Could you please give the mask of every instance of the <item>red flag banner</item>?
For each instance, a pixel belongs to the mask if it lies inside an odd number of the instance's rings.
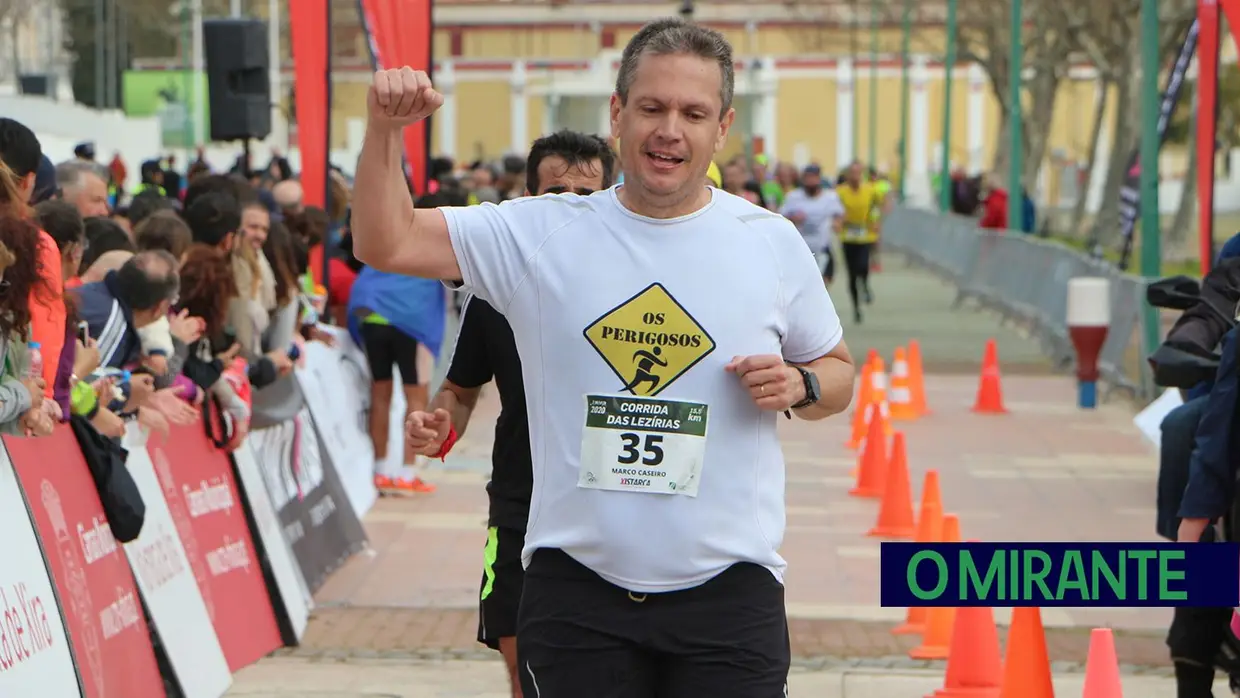
[[[1213,261],[1213,228],[1215,173],[1215,152],[1217,120],[1217,96],[1220,40],[1219,11],[1217,0],[1200,0],[1198,8],[1199,36],[1198,40],[1197,119],[1197,173],[1199,208],[1199,244],[1201,272],[1203,276],[1211,269]]]
[[[368,26],[375,68],[392,68],[407,65],[417,70],[431,71],[432,27],[432,0],[359,0],[360,11]],[[404,130],[405,157],[414,191],[419,194],[426,193],[428,163],[429,127],[426,121]]]
[[[328,121],[329,67],[328,24],[329,0],[289,0],[289,19],[295,72],[297,133],[301,164],[301,182],[303,189],[303,200],[306,205],[325,208],[328,158]]]

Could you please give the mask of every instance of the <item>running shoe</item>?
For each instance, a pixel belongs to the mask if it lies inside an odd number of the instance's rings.
[[[419,477],[415,477],[411,479],[401,477],[393,478],[383,475],[375,475],[375,487],[381,495],[390,496],[402,496],[414,494],[426,494],[433,493],[437,488],[433,485],[426,482]]]

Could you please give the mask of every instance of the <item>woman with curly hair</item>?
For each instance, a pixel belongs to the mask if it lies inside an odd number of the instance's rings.
[[[33,267],[36,279],[24,297],[29,306],[29,329],[34,341],[39,342],[43,360],[44,396],[53,398],[53,387],[61,353],[65,340],[66,309],[63,300],[63,284],[60,252],[51,236],[34,225],[22,229],[32,238],[28,254],[11,247],[20,260],[34,260]],[[20,189],[17,176],[7,165],[0,163],[0,216],[23,221],[32,221],[32,213]],[[49,400],[48,409],[55,408],[59,413],[59,405]]]
[[[249,406],[232,388],[228,381],[221,379],[226,368],[242,350],[227,326],[230,302],[239,293],[229,255],[216,247],[195,243],[186,251],[180,270],[180,300],[177,310],[202,319],[204,327],[201,338],[190,345],[182,373],[193,385],[181,384],[183,397],[196,399],[199,395],[185,395],[186,390],[195,392],[199,389],[211,392],[222,408],[232,416],[235,427],[232,443],[237,445],[244,438],[251,413]]]
[[[42,376],[29,376],[32,315],[30,297],[40,292],[43,283],[40,277],[37,247],[40,238],[38,229],[28,221],[16,184],[16,178],[9,168],[0,163],[0,355],[0,431],[11,434],[44,435],[51,433],[55,417],[44,405],[48,384]]]

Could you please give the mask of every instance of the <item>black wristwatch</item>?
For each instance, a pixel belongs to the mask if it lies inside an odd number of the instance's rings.
[[[800,409],[817,403],[821,398],[821,390],[815,373],[802,367],[793,365],[792,367],[796,369],[800,374],[804,383],[805,393],[805,398],[799,402],[791,406],[791,409]],[[791,420],[791,411],[785,411],[786,416]]]

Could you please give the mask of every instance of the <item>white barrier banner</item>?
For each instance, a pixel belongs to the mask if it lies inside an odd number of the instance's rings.
[[[322,325],[321,329],[332,332],[336,339],[335,348],[313,343],[308,346],[306,367],[297,374],[317,424],[331,424],[333,430],[340,430],[339,443],[348,444],[349,466],[338,466],[352,499],[358,491],[358,501],[366,502],[365,510],[354,507],[361,517],[375,501],[373,475],[378,472],[391,477],[411,477],[417,473],[405,463],[403,434],[406,403],[400,370],[393,366],[393,387],[389,416],[389,435],[387,457],[384,462],[376,464],[368,425],[372,383],[368,362],[364,352],[344,329]],[[436,359],[424,345],[419,344],[416,357],[419,383],[429,387],[436,368]],[[323,374],[323,378],[314,378],[315,371]],[[334,451],[330,454],[336,462],[340,462]]]
[[[305,345],[306,365],[297,372],[298,381],[320,436],[337,471],[348,499],[359,519],[372,507],[377,498],[374,482],[374,452],[366,427],[366,402],[369,391],[369,379],[365,371],[365,358],[352,342],[347,332],[324,327],[333,331],[337,338],[337,347],[330,347],[320,342],[310,342]]]
[[[266,488],[261,470],[247,440],[233,454],[236,469],[268,561],[296,639],[300,641],[306,629],[312,604],[303,575],[283,534],[283,529]]]
[[[0,531],[4,532],[4,561],[0,565],[0,697],[19,696],[69,698],[82,695],[63,620],[37,536],[7,451],[0,444]]]
[[[146,436],[136,424],[130,424],[123,444],[129,452],[126,464],[146,505],[145,521],[139,538],[125,545],[126,553],[156,629],[186,698],[220,698],[232,683],[231,674],[196,577],[197,572],[186,555],[185,545],[195,541],[188,520],[175,522],[153,463],[146,449]]]

